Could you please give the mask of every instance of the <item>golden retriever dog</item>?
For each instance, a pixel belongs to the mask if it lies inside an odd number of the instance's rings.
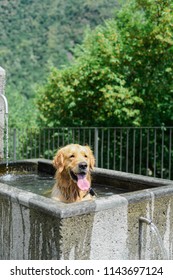
[[[55,175],[56,183],[52,190],[52,197],[60,201],[68,203],[70,202],[74,202],[91,199],[94,194],[93,189],[90,193],[91,182],[91,178],[90,171],[94,168],[95,160],[92,151],[89,146],[82,146],[78,144],[70,144],[58,150],[53,160],[53,165],[57,170]]]

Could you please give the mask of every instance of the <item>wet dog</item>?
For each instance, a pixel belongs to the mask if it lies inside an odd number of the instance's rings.
[[[89,146],[83,146],[76,144],[70,144],[58,150],[53,160],[53,165],[57,170],[55,176],[56,182],[52,190],[52,197],[60,201],[68,203],[69,202],[73,202],[92,199],[92,195],[90,194],[91,180],[91,176],[90,171],[94,168],[95,160],[92,151]]]

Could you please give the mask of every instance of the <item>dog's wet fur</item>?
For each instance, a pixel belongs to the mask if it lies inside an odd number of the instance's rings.
[[[53,160],[53,164],[56,169],[56,173],[55,176],[56,182],[52,190],[52,197],[60,201],[67,203],[93,199],[89,192],[89,189],[91,185],[91,176],[90,171],[94,168],[95,160],[93,153],[89,146],[82,146],[78,144],[70,144],[59,149],[56,154]]]

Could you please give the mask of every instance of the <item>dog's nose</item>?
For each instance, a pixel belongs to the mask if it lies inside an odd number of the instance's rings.
[[[78,165],[80,170],[84,171],[84,169],[85,171],[87,167],[87,163],[85,162],[80,162]]]

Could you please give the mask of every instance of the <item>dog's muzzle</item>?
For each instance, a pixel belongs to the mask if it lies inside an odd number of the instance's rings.
[[[78,165],[78,170],[79,171],[75,172],[71,170],[70,171],[70,175],[73,180],[74,181],[75,181],[80,189],[84,191],[85,189],[85,191],[89,189],[90,185],[89,181],[86,179],[86,175],[88,171],[88,166],[86,162],[80,162]]]

